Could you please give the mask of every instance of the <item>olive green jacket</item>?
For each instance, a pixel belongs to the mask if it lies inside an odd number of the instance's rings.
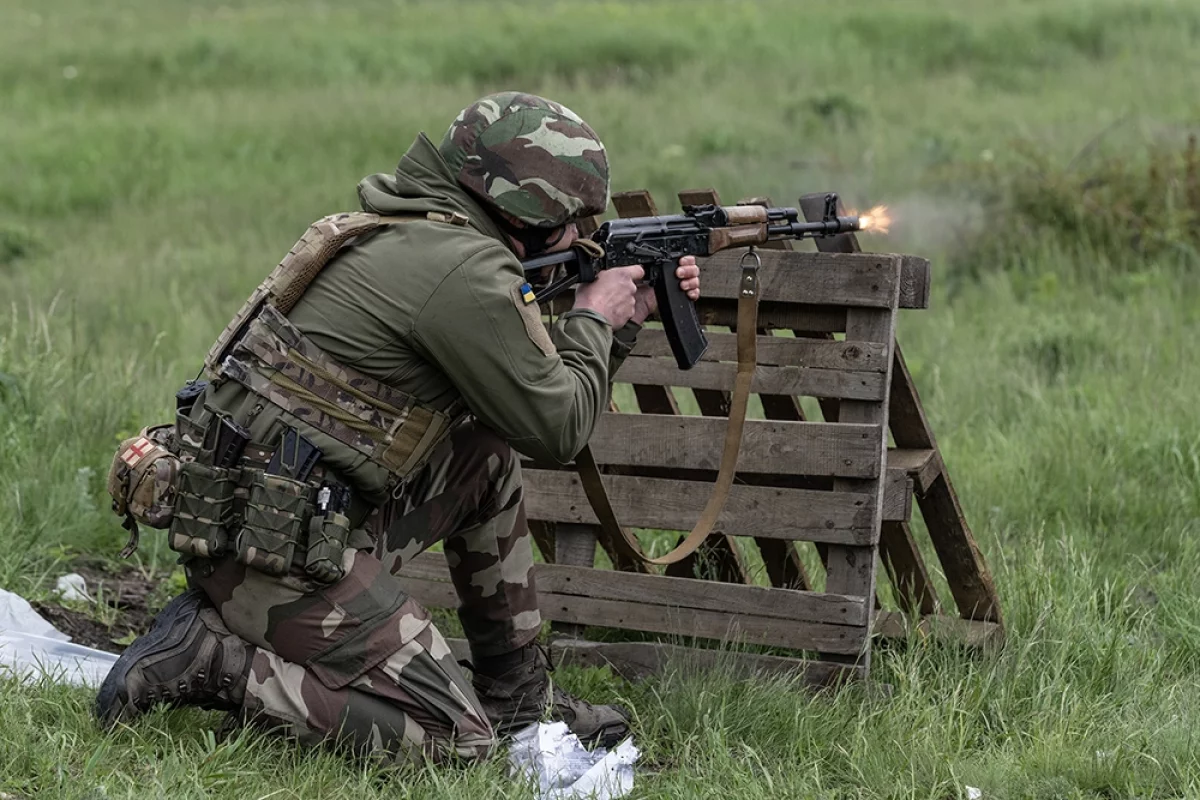
[[[518,261],[498,227],[471,196],[455,182],[435,146],[422,134],[401,160],[394,175],[375,174],[357,186],[362,209],[384,215],[424,214],[429,211],[458,212],[469,218],[467,227],[423,220],[385,226],[345,248],[328,264],[289,315],[289,320],[333,358],[443,411],[461,399],[473,414],[522,453],[539,460],[568,463],[586,443],[602,411],[608,408],[611,374],[630,349],[639,326],[628,324],[615,340],[610,324],[593,311],[570,311],[554,321],[547,338],[516,290],[525,280]],[[246,408],[251,399],[229,384],[216,393],[224,409]],[[347,477],[370,496],[378,488],[378,477],[350,468]],[[251,433],[279,430],[270,411],[255,418]],[[350,465],[349,453],[328,453],[331,466]]]

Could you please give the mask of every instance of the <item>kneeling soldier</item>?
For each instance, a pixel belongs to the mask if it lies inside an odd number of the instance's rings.
[[[357,187],[364,213],[334,215],[314,224],[220,336],[204,363],[207,376],[179,392],[175,427],[151,429],[121,446],[110,477],[110,490],[136,541],[136,522],[168,528],[169,546],[183,554],[191,590],[167,605],[148,634],[130,645],[101,688],[95,712],[105,722],[131,718],[160,702],[229,710],[250,723],[288,733],[305,742],[341,741],[358,752],[401,758],[482,758],[499,738],[546,716],[563,720],[585,741],[612,746],[629,731],[623,709],[585,703],[552,686],[547,656],[536,640],[541,628],[518,456],[565,465],[582,448],[609,401],[610,379],[654,305],[653,291],[637,285],[641,267],[608,270],[576,292],[574,307],[545,330],[518,259],[569,248],[577,236],[575,220],[605,210],[610,176],[604,148],[591,128],[567,108],[530,94],[504,93],[482,99],[461,112],[438,146],[421,134],[392,174],[367,177]],[[406,594],[399,570],[413,556],[442,541],[473,658],[468,680],[424,608]],[[676,275],[693,300],[699,296],[698,268],[685,258]]]

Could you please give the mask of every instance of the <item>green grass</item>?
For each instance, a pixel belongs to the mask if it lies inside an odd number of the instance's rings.
[[[908,3],[527,2],[199,3],[10,0],[0,12],[0,574],[0,586],[40,598],[75,557],[116,553],[125,536],[107,510],[102,481],[117,439],[167,414],[173,389],[196,372],[200,356],[242,299],[313,218],[352,206],[357,178],[391,168],[418,129],[437,137],[457,110],[487,91],[518,87],[561,99],[591,121],[611,150],[617,189],[649,187],[665,207],[674,190],[713,185],[728,199],[763,193],[788,203],[804,192],[837,188],[854,204],[892,203],[900,219],[891,238],[866,244],[934,258],[934,307],[902,315],[900,336],[969,518],[997,579],[1009,632],[1005,648],[983,655],[921,641],[876,649],[875,675],[891,695],[856,688],[815,696],[789,683],[673,675],[631,686],[598,671],[565,671],[564,682],[598,700],[620,698],[633,709],[644,759],[635,794],[647,797],[957,798],[973,785],[990,798],[1200,797],[1200,592],[1200,434],[1195,423],[1200,374],[1193,366],[1200,314],[1193,218],[1172,215],[1170,247],[1155,248],[1075,222],[1098,202],[1111,211],[1132,192],[1147,209],[1173,192],[1147,184],[1156,153],[1181,153],[1200,120],[1194,77],[1200,62],[1200,8],[1184,2],[922,0]],[[0,706],[0,792],[16,797],[529,797],[498,762],[475,770],[382,771],[251,734],[215,740],[216,715],[164,711],[108,736],[93,727],[88,691],[5,682]],[[159,569],[172,561],[159,537],[147,536],[139,559]],[[1117,190],[1082,186],[1098,174]]]

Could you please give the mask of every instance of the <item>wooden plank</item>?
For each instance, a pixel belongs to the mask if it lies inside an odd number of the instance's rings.
[[[854,666],[777,656],[754,654],[725,649],[700,649],[657,642],[595,642],[563,639],[550,642],[551,653],[558,664],[585,667],[609,667],[625,680],[636,682],[666,672],[689,674],[700,672],[716,672],[740,679],[750,679],[762,676],[796,677],[805,684],[816,687],[832,686],[864,677],[862,669]]]
[[[919,551],[909,525],[906,521],[885,521],[881,524],[880,547],[884,565],[893,584],[900,607],[906,613],[933,614],[939,612],[940,604],[923,560],[914,557]]]
[[[899,469],[904,471],[912,477],[916,491],[923,494],[941,472],[942,467],[940,457],[936,449],[921,449],[891,448],[888,452],[887,463],[889,469]]]
[[[880,425],[746,420],[738,464],[739,471],[784,474],[868,478],[879,478],[880,464],[874,453],[883,446],[884,439]],[[604,413],[590,442],[596,459],[601,464],[672,467],[716,470],[719,465],[727,422],[724,418]]]
[[[648,603],[642,598],[621,600],[603,599],[587,595],[559,593],[548,588],[556,582],[555,572],[570,569],[556,565],[534,565],[542,618],[551,622],[612,627],[656,633],[803,649],[814,649],[843,654],[857,653],[866,641],[866,627],[788,618],[783,625],[780,618],[766,615],[758,608],[753,614]],[[434,607],[457,608],[458,600],[442,557],[424,558],[424,553],[403,566],[401,576],[404,588],[420,603]],[[595,570],[598,585],[631,577],[648,582],[682,582],[696,585],[693,598],[721,590],[756,590],[760,592],[783,592],[820,598],[822,594],[684,579]],[[854,598],[842,598],[849,608]]]
[[[905,614],[896,612],[877,612],[873,627],[873,634],[884,638],[903,639],[916,634],[923,638],[927,637],[977,648],[987,648],[997,646],[1003,643],[1005,636],[1003,624],[988,621],[965,619],[942,614],[929,615],[916,620]]]
[[[897,297],[902,259],[899,255],[876,254],[848,254],[768,250],[759,252],[762,264],[758,272],[762,301],[814,305],[832,305],[856,307],[887,308]],[[702,294],[709,298],[736,299],[740,291],[740,263],[744,250],[735,249],[718,253],[706,259],[700,259]]]
[[[892,534],[881,545],[889,551],[883,556],[896,570],[892,576],[898,586],[907,587],[910,597],[925,596],[933,592],[927,581],[923,560],[911,537],[898,537]],[[852,551],[842,549],[837,552],[838,569],[845,577],[835,582],[835,586],[843,585],[843,580],[855,585],[862,580],[869,581],[874,586],[876,561],[873,556],[866,565],[861,558],[855,559]],[[816,240],[818,251],[833,253],[858,253],[861,249],[854,233]],[[863,313],[847,312],[847,331],[861,324],[877,333],[884,333],[885,321],[880,317]],[[825,200],[824,194],[810,194],[800,198],[801,209],[807,220],[820,219],[823,215]],[[852,420],[859,417],[876,418],[881,412],[883,420],[887,421],[888,407],[877,411],[869,411],[852,403],[849,413]],[[895,319],[893,314],[885,340],[895,350]],[[919,308],[928,304],[928,289],[926,285]],[[911,283],[902,279],[899,291],[911,288]],[[863,666],[869,667],[869,650]],[[926,280],[929,275],[926,264]],[[898,305],[903,305],[898,298]]]
[[[913,486],[912,480],[903,470],[889,469],[885,480],[884,521],[907,521],[911,519]],[[611,467],[605,470],[607,486],[607,475],[636,475],[643,478],[665,478],[706,484],[705,488],[699,490],[694,486],[681,486],[680,491],[690,496],[697,491],[706,491],[715,479],[715,470],[688,470],[677,468],[631,467],[623,468]],[[737,485],[758,486],[776,486],[782,488],[828,491],[832,489],[832,479],[825,477],[814,478],[801,476],[740,472],[737,477]],[[574,473],[573,467],[550,468],[527,460],[522,462],[522,470],[527,477],[541,472]],[[547,512],[551,520],[566,512]],[[530,518],[536,518],[530,513]]]
[[[818,541],[845,544],[872,544],[870,495],[734,484],[716,529],[734,536],[757,536],[770,539]],[[691,481],[606,474],[604,482],[615,512],[624,526],[668,530],[690,530],[700,513],[710,484]],[[574,471],[525,470],[524,497],[529,518],[568,523],[596,524],[597,520]]]
[[[813,369],[796,366],[767,366],[756,368],[752,390],[757,393],[812,396],[881,401],[886,395],[887,387],[882,373],[868,372],[848,372],[830,369]],[[630,356],[624,362],[613,379],[618,382],[685,387],[700,389],[720,390],[733,384],[738,365],[728,362],[699,362],[690,370],[678,370],[673,360]],[[702,407],[702,412],[711,414],[715,409],[711,403],[708,408]]]
[[[851,592],[870,598],[875,598],[876,568],[876,547],[859,547],[832,545],[827,550],[827,573],[826,590],[837,593]],[[878,342],[890,347],[894,341],[896,312],[895,305],[899,289],[897,281],[887,307],[876,309],[850,309],[847,314],[847,339]],[[848,400],[840,402],[839,421],[845,423],[865,423],[887,426],[887,402],[869,402]],[[858,493],[866,491],[874,496],[874,526],[881,526],[884,495],[882,480],[871,481],[838,479],[834,483],[834,489]],[[870,664],[870,647],[864,647],[858,661],[869,670]],[[884,441],[876,452],[881,464],[886,462],[887,447]],[[893,267],[898,278],[899,265]]]
[[[826,564],[827,568],[826,591],[838,593],[856,593],[872,599],[872,611],[874,606],[877,558],[877,547],[830,545],[827,550]],[[874,341],[889,345],[894,341],[895,321],[895,309],[851,309],[847,316],[847,337],[856,340]],[[866,423],[887,426],[887,403],[845,400],[840,403],[839,421],[845,423]],[[883,479],[877,481],[837,479],[833,482],[836,490],[858,493],[867,492],[873,495],[873,531],[881,525],[884,498]],[[856,662],[870,671],[870,647],[865,645]],[[875,453],[881,464],[886,462],[887,447],[884,441]],[[821,651],[835,655],[834,651]]]
[[[918,504],[960,614],[966,618],[1003,624],[1000,606],[992,577],[974,539],[939,455],[937,473],[918,497]],[[898,346],[895,353],[890,404],[894,415],[890,423],[893,437],[900,448],[926,448],[937,451],[936,441],[923,410],[917,389]]]
[[[731,614],[724,612],[648,605],[634,601],[597,600],[593,598],[538,593],[542,616],[550,620],[631,630],[749,644],[778,646],[801,650],[814,649],[830,653],[851,655],[860,653],[867,643],[866,628],[791,620],[786,622],[770,617]]]
[[[758,335],[757,340],[758,365],[793,366],[858,372],[881,373],[886,372],[886,348],[876,343],[847,342],[824,339],[797,338],[788,336]],[[736,334],[708,330],[709,348],[702,357],[701,362],[737,362]],[[672,356],[665,332],[660,329],[644,329],[639,334],[631,356],[668,358]]]
[[[614,207],[620,217],[624,218],[646,216],[656,216],[658,213],[653,198],[647,190],[631,190],[623,192],[613,193],[611,199]]]
[[[685,608],[728,612],[733,614],[857,626],[866,625],[866,612],[862,598],[750,585],[720,584],[708,581],[657,575],[641,575],[580,567],[540,564],[534,569],[539,593],[588,597],[600,599],[628,601],[668,608]]]
[[[564,565],[573,565],[573,568],[593,568],[600,529],[598,524],[582,524],[565,522],[556,526],[556,563]],[[584,632],[582,626],[569,623],[553,622],[552,629],[555,633],[575,637],[582,636]],[[444,566],[444,558],[437,562]]]
[[[899,308],[910,309],[927,309],[929,305],[932,279],[930,262],[925,258],[909,255],[902,255],[901,280],[899,303]]]
[[[831,348],[832,334],[822,334],[824,341],[814,342],[806,338],[770,336],[772,341],[762,341],[772,332],[763,327],[758,327],[756,332],[761,338],[757,345],[758,360],[768,363],[787,363],[772,359],[771,347],[776,347],[773,340],[790,341],[792,345],[788,355],[800,350],[803,354],[800,364],[815,367],[839,367],[838,359],[844,363],[855,362],[862,366],[873,366],[883,360],[883,353],[873,353],[861,348],[852,352],[835,352],[835,348]],[[813,584],[801,559],[797,543],[760,538],[756,542],[772,585],[802,589],[809,589]],[[759,394],[766,419],[805,421],[805,415],[797,397],[788,395]],[[769,197],[750,197],[739,201],[739,205],[754,205],[771,207],[775,205]],[[764,248],[792,251],[794,243],[788,239],[765,243]],[[824,557],[824,544],[816,544],[818,555]],[[837,400],[821,399],[822,408]],[[857,348],[860,343],[850,343],[849,348]],[[832,357],[833,363],[825,362],[827,357]]]
[[[766,329],[802,330],[823,333],[844,332],[846,321],[846,308],[838,306],[804,306],[784,303],[764,302],[759,305],[758,325]],[[736,301],[709,298],[702,295],[696,305],[699,318],[704,325],[735,325],[737,321]]]

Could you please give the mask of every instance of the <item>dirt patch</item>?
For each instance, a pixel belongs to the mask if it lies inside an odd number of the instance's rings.
[[[69,607],[53,602],[32,602],[34,609],[59,630],[70,636],[75,643],[114,653],[121,653],[126,646],[116,641],[126,641],[147,631],[161,604],[159,581],[147,578],[141,571],[131,565],[112,565],[101,563],[81,563],[73,566],[72,570],[85,578],[88,592],[104,608],[88,608],[81,605]]]

